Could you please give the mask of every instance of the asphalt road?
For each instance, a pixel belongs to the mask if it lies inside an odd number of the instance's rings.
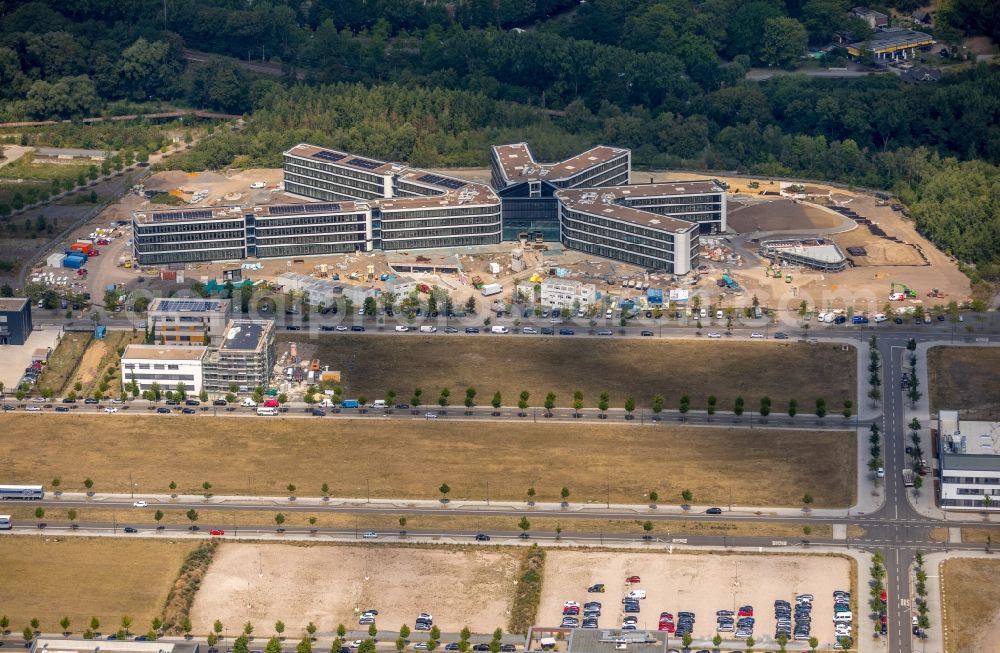
[[[880,325],[878,329],[827,328],[809,333],[808,338],[843,339],[846,335],[857,336],[861,347],[874,332],[883,363],[883,413],[878,419],[882,426],[885,475],[883,505],[872,513],[834,517],[805,513],[794,516],[725,513],[719,520],[743,522],[814,524],[829,523],[856,525],[865,529],[864,537],[846,540],[811,539],[810,545],[854,547],[883,553],[887,574],[885,582],[889,597],[886,650],[902,653],[911,653],[915,641],[910,633],[911,605],[909,574],[915,552],[953,549],[976,550],[982,546],[973,544],[950,544],[930,540],[930,529],[938,527],[992,527],[972,518],[942,521],[923,516],[911,507],[900,474],[906,466],[906,437],[905,398],[900,386],[906,342],[912,337],[919,342],[951,340],[957,330],[955,324],[937,323],[913,328]],[[210,519],[200,520],[202,533],[215,526],[227,529],[223,512],[270,509],[290,512],[303,510],[353,513],[358,515],[357,529],[289,529],[278,535],[272,526],[232,529],[226,536],[258,537],[265,534],[282,537],[300,536],[356,539],[366,530],[362,515],[381,512],[397,514],[444,513],[451,515],[483,516],[523,514],[528,511],[502,507],[441,507],[381,506],[358,502],[334,505],[298,505],[289,501],[263,506],[258,502],[212,502],[169,503],[172,508],[194,508]],[[575,533],[561,538],[612,545],[644,543],[653,548],[678,544],[707,546],[779,548],[804,545],[802,541],[778,541],[770,538],[714,536],[669,536],[671,522],[714,519],[703,514],[643,513],[643,518],[657,522],[655,539],[645,542],[640,534]],[[576,518],[635,518],[637,513],[608,505],[606,509],[590,507],[585,511],[531,510],[530,515],[553,516],[568,520]],[[473,541],[471,531],[449,531],[437,533],[410,531],[405,538],[453,538]],[[871,625],[867,617],[867,592],[859,588],[859,625],[861,636],[869,636]],[[122,528],[125,523],[88,522],[80,524],[77,533]],[[489,531],[493,544],[522,540],[517,531]],[[448,410],[463,418],[486,419],[522,419],[508,413],[494,418],[487,407],[482,415],[466,416],[461,408]],[[977,324],[975,336],[963,334],[960,339],[997,337],[995,327]],[[48,500],[40,503],[46,506],[94,506],[92,501]],[[100,502],[100,506],[131,511],[131,499]],[[528,540],[540,541],[557,539],[557,533],[530,533]],[[399,532],[380,533],[376,541],[400,539]],[[185,525],[164,526],[165,533],[189,530]],[[574,420],[569,409],[560,409],[558,419]],[[708,416],[689,414],[684,418],[693,423]],[[859,378],[860,396],[865,394],[867,379]],[[769,417],[769,427],[789,418]],[[69,531],[68,525],[52,525],[47,529]],[[671,334],[690,335],[689,330],[670,329]],[[34,524],[16,526],[17,530],[38,529]],[[814,427],[797,417],[794,425]],[[733,417],[715,416],[720,424]],[[924,494],[932,497],[933,487],[926,487]],[[424,418],[422,409],[411,418]],[[867,423],[854,421],[853,426],[864,427]],[[670,420],[683,416],[669,413]]]

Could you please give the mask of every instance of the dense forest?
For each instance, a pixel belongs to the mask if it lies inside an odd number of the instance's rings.
[[[977,267],[970,275],[1000,278],[1000,212],[997,189],[1000,158],[1000,69],[982,65],[949,75],[937,84],[906,86],[891,74],[847,81],[785,75],[760,84],[743,80],[750,66],[797,67],[806,48],[825,45],[835,31],[846,30],[863,40],[868,26],[848,18],[848,0],[524,0],[302,0],[247,2],[232,0],[53,0],[26,2],[0,1],[0,120],[14,120],[128,112],[144,106],[182,105],[250,114],[246,130],[205,139],[181,163],[186,167],[277,164],[281,149],[304,139],[422,165],[483,165],[492,142],[527,139],[543,157],[557,157],[599,141],[628,146],[640,166],[716,169],[828,179],[894,191],[910,204],[919,227],[947,251]],[[950,44],[967,35],[998,36],[998,3],[987,0],[949,0],[938,9],[934,36]],[[185,48],[280,64],[291,74],[279,79],[252,78],[232,60],[186,61]],[[871,6],[906,20],[917,0],[884,0]],[[833,49],[826,63],[841,62],[844,51]]]

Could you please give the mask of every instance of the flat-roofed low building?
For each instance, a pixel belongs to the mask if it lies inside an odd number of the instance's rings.
[[[220,395],[228,393],[231,385],[236,385],[243,391],[248,391],[258,386],[267,387],[275,361],[275,342],[274,321],[268,320],[236,319],[227,324],[224,335],[218,347],[211,350],[206,358],[204,366],[204,383],[206,391]]]
[[[211,345],[220,341],[232,312],[232,301],[227,299],[175,298],[154,298],[147,310],[148,321],[152,329],[154,341],[164,344],[201,345]]]
[[[203,389],[203,364],[209,350],[206,346],[130,344],[126,348],[121,357],[122,384],[125,385],[135,380],[141,391],[149,390],[155,382],[165,391],[174,391],[179,383],[183,383],[189,392],[196,394]]]
[[[784,239],[766,240],[760,242],[758,252],[761,256],[783,264],[798,265],[830,272],[843,270],[847,264],[847,259],[836,243],[832,240],[820,238],[809,238],[807,239]]]
[[[153,641],[121,640],[61,638],[38,637],[31,641],[30,653],[199,653],[200,646],[197,641],[179,641],[159,640]]]
[[[569,309],[586,310],[596,302],[596,286],[576,280],[550,277],[538,284],[538,302],[543,306],[561,309]],[[535,290],[536,284],[528,283],[518,284],[515,292],[530,301],[535,301]]]
[[[938,420],[938,430],[940,458],[939,476],[940,480],[940,506],[947,510],[1000,510],[1000,422],[960,420],[958,410],[940,410]]]
[[[565,644],[565,652],[570,653],[668,653],[669,634],[663,631],[604,629],[556,628],[533,626],[528,633],[525,651],[537,651],[550,650],[562,640]]]
[[[936,42],[932,36],[926,33],[904,28],[892,28],[874,32],[869,40],[849,44],[847,50],[852,57],[861,57],[863,53],[868,52],[878,61],[886,61],[903,60],[915,58],[919,49],[931,46]]]
[[[28,339],[33,330],[30,301],[26,298],[1,298],[0,303],[0,345],[24,345]]]

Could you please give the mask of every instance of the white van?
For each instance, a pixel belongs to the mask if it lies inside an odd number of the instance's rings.
[[[369,408],[386,408],[387,404],[385,400],[375,400],[369,404]]]
[[[257,404],[250,398],[243,398],[241,402],[241,406],[246,407],[256,407]]]
[[[605,319],[611,319],[613,316],[613,310],[608,308],[605,314]]]
[[[437,331],[437,327],[428,325],[424,325],[419,327],[419,331],[425,333],[433,333]]]
[[[491,326],[491,333],[496,334],[505,334],[509,333],[509,328],[506,326]]]
[[[877,313],[874,317],[874,321],[877,323],[887,321],[888,317],[883,313]]]
[[[274,416],[278,415],[278,407],[266,407],[262,406],[257,408],[257,414],[260,416]]]
[[[716,313],[716,320],[720,320],[724,318],[724,312],[721,310],[717,310]]]
[[[699,317],[703,319],[708,317],[707,316],[707,311],[705,308],[701,308],[699,312]]]

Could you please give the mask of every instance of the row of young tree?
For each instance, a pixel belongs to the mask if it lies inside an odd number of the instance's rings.
[[[453,404],[452,390],[446,387],[429,403],[422,388],[418,387],[411,392],[408,406],[416,409],[421,406],[436,405],[444,410]],[[525,390],[518,393],[516,406],[523,413],[533,407],[543,407],[548,415],[557,407],[557,395],[553,392],[546,393],[542,404],[532,403],[530,391]],[[460,405],[470,410],[477,406],[478,389],[467,387]],[[666,398],[660,394],[652,396],[649,407],[654,414],[658,415],[666,409]],[[305,393],[305,403],[318,403],[321,399],[320,394],[326,386],[310,386]],[[574,410],[574,416],[578,416],[585,405],[583,391],[575,390],[570,405]],[[766,396],[760,398],[757,410],[758,416],[767,417],[772,413],[772,399]],[[683,415],[691,411],[692,399],[689,395],[681,395],[677,400],[676,410]],[[747,411],[746,400],[738,395],[734,400],[731,411],[737,418]],[[718,408],[718,399],[714,394],[706,397],[704,410],[709,416],[716,415]],[[610,392],[601,392],[596,406],[604,415],[611,407]],[[821,418],[826,416],[829,411],[826,398],[816,398],[814,406],[815,415]],[[639,406],[635,397],[626,397],[621,405],[629,418]],[[344,388],[336,383],[329,398],[332,403],[338,404],[343,401]],[[495,391],[488,404],[497,412],[504,405],[501,391]],[[792,418],[799,414],[798,400],[793,398],[788,400],[785,413]],[[852,400],[843,400],[840,414],[847,419],[853,415],[854,405]],[[390,389],[382,397],[390,409],[400,396],[395,390]],[[371,399],[366,395],[358,395],[357,400],[363,407]]]

